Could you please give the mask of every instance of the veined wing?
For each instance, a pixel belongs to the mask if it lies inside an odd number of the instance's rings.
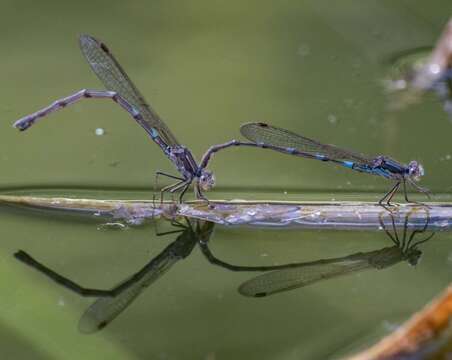
[[[196,244],[197,238],[190,225],[180,234],[174,242],[169,245],[158,255],[149,262],[137,273],[120,283],[132,283],[127,288],[115,297],[106,297],[100,298],[89,307],[82,316],[79,322],[79,330],[83,333],[91,333],[100,330],[118,316],[122,311],[128,307],[143,290],[157,280],[178,261],[183,259],[189,255]]]
[[[291,268],[283,270],[277,270],[258,276],[247,281],[240,285],[239,291],[243,296],[260,297],[271,295],[275,293],[286,291],[301,287],[306,286],[319,281],[335,277],[360,270],[368,269],[370,266],[366,261],[352,261],[354,262],[331,264],[327,265],[323,264],[309,266],[298,268]]]
[[[85,311],[80,320],[78,326],[80,332],[85,333],[92,333],[102,329],[118,316],[124,310],[140,295],[143,290],[163,275],[166,271],[170,269],[172,265],[180,259],[175,257],[160,258],[159,262],[148,268],[143,277],[115,297],[102,297],[97,300]],[[130,278],[128,278],[121,283],[127,282]]]
[[[373,160],[365,156],[333,145],[324,144],[284,129],[275,127],[264,123],[247,123],[242,125],[240,130],[243,136],[252,142],[270,145],[278,147],[283,151],[287,148],[290,148],[314,157],[321,154],[331,160],[349,160],[357,163],[371,165]]]
[[[239,292],[244,296],[257,297],[261,297],[284,291],[306,286],[319,281],[341,276],[351,273],[368,269],[380,269],[388,267],[397,263],[403,260],[403,254],[397,246],[393,246],[369,252],[353,254],[342,258],[326,259],[305,263],[301,263],[300,266],[269,272],[251,279],[243,283],[239,288]]]
[[[156,131],[162,140],[169,146],[174,146],[179,144],[175,137],[153,109],[148,105],[139,91],[127,75],[121,66],[108,49],[105,44],[88,35],[80,35],[80,47],[84,56],[95,73],[108,90],[116,92],[138,111],[140,112],[144,120],[137,120],[144,129],[152,136]]]

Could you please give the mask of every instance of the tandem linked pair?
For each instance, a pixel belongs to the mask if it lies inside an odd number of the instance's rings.
[[[386,156],[369,157],[331,145],[321,143],[281,128],[262,123],[247,123],[241,126],[241,133],[250,142],[234,140],[210,147],[203,156],[198,164],[189,149],[179,143],[173,134],[162,120],[146,101],[105,44],[88,35],[81,35],[80,40],[80,49],[94,72],[108,90],[93,90],[83,89],[67,97],[58,100],[46,107],[15,122],[14,126],[23,132],[39,120],[49,114],[83,99],[112,99],[129,113],[174,164],[180,175],[176,176],[158,171],[155,176],[163,175],[178,181],[161,189],[161,200],[164,192],[174,193],[179,192],[179,202],[193,181],[196,198],[207,200],[203,192],[213,188],[215,181],[213,173],[206,169],[211,157],[215,152],[229,147],[240,146],[258,147],[277,151],[287,154],[323,161],[328,161],[361,172],[381,176],[394,182],[393,186],[379,201],[380,205],[390,205],[394,195],[402,185],[405,199],[409,203],[406,189],[407,183],[428,196],[430,191],[415,184],[424,174],[423,166],[416,161],[412,161],[407,165],[398,162]]]

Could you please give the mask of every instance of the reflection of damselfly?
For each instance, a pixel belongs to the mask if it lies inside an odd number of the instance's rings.
[[[213,231],[214,223],[187,219],[187,225],[174,224],[183,228],[181,233],[174,242],[169,245],[137,272],[111,289],[106,290],[86,288],[59,274],[37,261],[23,250],[19,250],[15,255],[17,259],[39,271],[60,285],[82,296],[99,297],[85,312],[79,322],[79,328],[81,332],[88,333],[94,332],[103,328],[127,308],[144,289],[156,281],[177,262],[189,256],[197,242],[202,252],[209,262],[232,271],[242,271],[247,272],[258,271],[267,273],[243,284],[239,290],[245,296],[262,296],[303,286],[325,279],[334,277],[361,270],[374,268],[379,269],[393,265],[401,261],[408,261],[412,266],[416,264],[421,254],[417,246],[431,238],[433,234],[423,240],[415,242],[414,238],[416,234],[425,232],[428,224],[428,218],[423,228],[415,230],[408,236],[407,232],[408,224],[408,215],[405,219],[402,239],[398,236],[393,215],[390,213],[393,233],[387,230],[382,218],[380,218],[381,226],[396,245],[367,253],[359,253],[341,258],[322,260],[306,263],[293,263],[274,266],[244,266],[227,263],[214,256],[208,246],[210,237]]]
[[[112,321],[122,312],[140,295],[142,291],[160,278],[177,262],[189,256],[197,242],[202,252],[210,263],[217,265],[232,271],[266,271],[285,268],[294,266],[294,264],[275,266],[237,266],[222,261],[215,257],[207,246],[215,224],[211,222],[191,221],[187,218],[187,225],[176,222],[172,224],[183,229],[165,233],[182,232],[173,243],[169,245],[136,273],[109,290],[86,288],[59,274],[44,265],[22,250],[15,253],[17,259],[39,271],[60,285],[82,296],[99,298],[85,311],[79,323],[79,330],[84,333],[90,333],[100,330]]]
[[[348,256],[336,258],[326,259],[296,264],[290,268],[268,272],[245,282],[239,287],[239,291],[242,295],[254,297],[261,297],[306,286],[324,280],[334,278],[364,270],[373,269],[383,269],[394,265],[402,261],[406,261],[413,266],[417,264],[422,252],[417,247],[427,241],[435,234],[433,233],[421,240],[415,241],[415,236],[425,232],[428,226],[428,216],[423,228],[414,230],[408,235],[408,225],[409,215],[405,216],[402,237],[398,235],[393,213],[389,213],[393,230],[393,234],[387,229],[382,217],[380,217],[380,223],[382,228],[395,245],[368,252],[360,252]]]
[[[91,333],[103,328],[127,308],[144,289],[156,281],[177,262],[187,257],[192,251],[197,242],[204,239],[204,242],[210,236],[213,230],[214,224],[209,222],[197,222],[194,226],[187,220],[188,226],[185,226],[181,233],[174,242],[169,245],[159,254],[150,261],[140,270],[113,288],[108,290],[86,288],[59,274],[40,263],[24,251],[20,250],[15,253],[15,257],[19,260],[41,272],[59,284],[83,296],[98,298],[85,312],[82,316],[79,323],[79,330],[84,333]]]

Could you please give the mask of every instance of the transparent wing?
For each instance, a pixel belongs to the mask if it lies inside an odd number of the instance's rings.
[[[175,264],[176,262],[185,258],[191,253],[198,239],[198,234],[193,231],[191,226],[188,226],[177,238],[174,242],[169,245],[158,255],[148,263],[137,273],[120,283],[128,283],[133,278],[131,285],[118,295],[114,297],[106,297],[100,298],[89,307],[82,316],[79,322],[79,331],[83,333],[91,333],[100,330],[118,316],[122,311],[128,307],[143,290],[157,280]],[[213,229],[213,225],[206,228]]]
[[[97,300],[85,311],[80,320],[78,326],[80,332],[85,333],[92,333],[102,329],[114,319],[135,300],[145,288],[154,282],[170,269],[172,265],[180,259],[175,257],[167,257],[150,267],[142,278],[115,297],[104,297]],[[122,282],[128,282],[126,280]]]
[[[245,282],[239,287],[239,291],[243,296],[257,297],[261,297],[284,291],[286,291],[309,285],[313,283],[364,269],[369,268],[369,264],[364,261],[354,261],[354,262],[323,265],[322,264],[290,269],[273,271],[256,277]]]
[[[357,253],[345,257],[330,259],[324,259],[307,263],[301,263],[300,266],[269,272],[251,279],[243,283],[239,288],[239,292],[244,296],[257,297],[261,297],[284,291],[306,286],[319,281],[349,274],[355,272],[373,268],[380,269],[391,266],[403,260],[403,253],[398,246],[394,246],[363,253]]]
[[[282,148],[291,148],[311,156],[323,155],[332,160],[348,160],[359,163],[370,165],[372,164],[372,160],[360,154],[344,149],[342,149],[333,145],[323,144],[314,140],[307,138],[287,130],[279,128],[263,123],[247,123],[242,125],[240,130],[243,136],[252,142],[270,145]]]
[[[143,97],[122,68],[118,62],[110,52],[106,45],[94,38],[88,35],[80,35],[80,47],[84,56],[95,73],[107,89],[116,92],[140,112],[145,121],[137,120],[140,124],[148,133],[152,135],[153,129],[157,131],[161,139],[169,146],[174,146],[179,144],[175,137],[153,109],[147,104]]]

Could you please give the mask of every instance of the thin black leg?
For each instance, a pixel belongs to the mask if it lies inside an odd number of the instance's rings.
[[[170,178],[182,181],[186,179],[179,177],[169,174],[159,171],[156,171],[156,174],[159,175],[165,176]]]
[[[409,200],[408,197],[406,185],[406,180],[404,177],[402,181],[403,187],[404,197],[406,202],[409,203],[411,202]]]
[[[395,224],[394,217],[391,212],[390,214],[389,212],[390,220],[391,218],[392,227],[394,235],[390,233],[390,232],[386,227],[383,220],[382,216],[380,213],[379,220],[380,224],[382,228],[390,239],[393,241],[395,245],[399,246],[400,244]]]
[[[195,184],[195,194],[197,199],[201,199],[207,202],[208,204],[209,202],[209,200],[205,196],[199,187],[199,185],[197,184]]]
[[[190,185],[190,183],[187,183],[186,185],[181,192],[179,198],[179,203],[182,203],[183,196],[184,196]]]
[[[417,246],[428,241],[429,240],[437,233],[433,232],[431,234],[424,239],[422,240],[420,240],[412,244],[411,248],[417,248]]]
[[[166,190],[171,193],[172,193],[176,192],[182,188],[187,187],[191,184],[191,178],[190,180],[186,180],[179,183],[175,185],[170,189]]]
[[[402,236],[401,249],[404,251],[406,249],[406,245],[407,241],[406,242],[407,235],[407,231],[408,227],[409,215],[412,213],[410,212],[406,214],[404,221],[403,232]],[[411,241],[411,237],[416,233],[416,230],[414,230],[410,239]]]
[[[424,233],[427,229],[428,225],[430,221],[430,217],[428,209],[426,209],[427,217],[426,221],[422,229],[413,231],[410,236],[406,246],[407,249],[412,248],[416,248],[418,245],[427,241],[435,234],[434,232],[426,238],[422,240],[413,243],[415,235]]]
[[[418,185],[412,180],[408,178],[409,179],[407,179],[410,184],[411,185],[419,192],[420,192],[426,195],[429,200],[431,200],[431,194],[429,190],[429,189],[421,187]]]
[[[171,192],[170,190],[173,188],[186,181],[186,179],[169,174],[160,171],[156,171],[155,175],[156,173],[154,188],[154,193],[157,192],[158,184],[158,179],[159,175],[160,175],[173,179],[178,180],[180,181],[175,184],[171,184],[164,187],[160,190],[160,204],[162,204],[164,198],[163,193],[169,191],[167,192]]]
[[[400,186],[400,182],[397,182],[391,190],[382,197],[378,203],[378,204],[383,206],[383,202],[387,197],[388,199],[386,203],[389,207],[391,205],[390,202],[392,198]]]
[[[408,198],[406,183],[406,179],[404,177],[403,179],[403,189],[405,201],[408,203],[421,204],[421,205],[423,204],[415,201],[410,201]]]
[[[177,229],[179,230],[174,230],[163,232],[156,233],[156,236],[165,236],[171,234],[184,232],[186,230],[184,229]]]
[[[180,180],[178,183],[169,185],[165,187],[160,190],[161,198],[161,202],[163,202],[163,194],[164,192],[168,192],[172,194],[176,192],[181,189],[183,190],[179,196],[179,202],[181,203],[184,196],[188,188],[192,182],[193,180],[192,178],[188,179],[185,179],[168,174],[158,171],[160,172],[156,172],[157,176],[159,175],[163,175],[174,179]]]
[[[172,189],[175,188],[179,187],[181,184],[185,183],[185,180],[183,180],[179,182],[174,184],[171,184],[162,188],[160,191],[160,202],[162,205],[164,196],[163,194],[166,192],[172,193]]]
[[[87,297],[112,297],[116,295],[116,292],[112,290],[107,290],[87,288],[83,287],[69,279],[57,273],[36,260],[23,250],[19,250],[14,254],[15,258],[27,265],[42,273],[60,285],[81,295]]]

